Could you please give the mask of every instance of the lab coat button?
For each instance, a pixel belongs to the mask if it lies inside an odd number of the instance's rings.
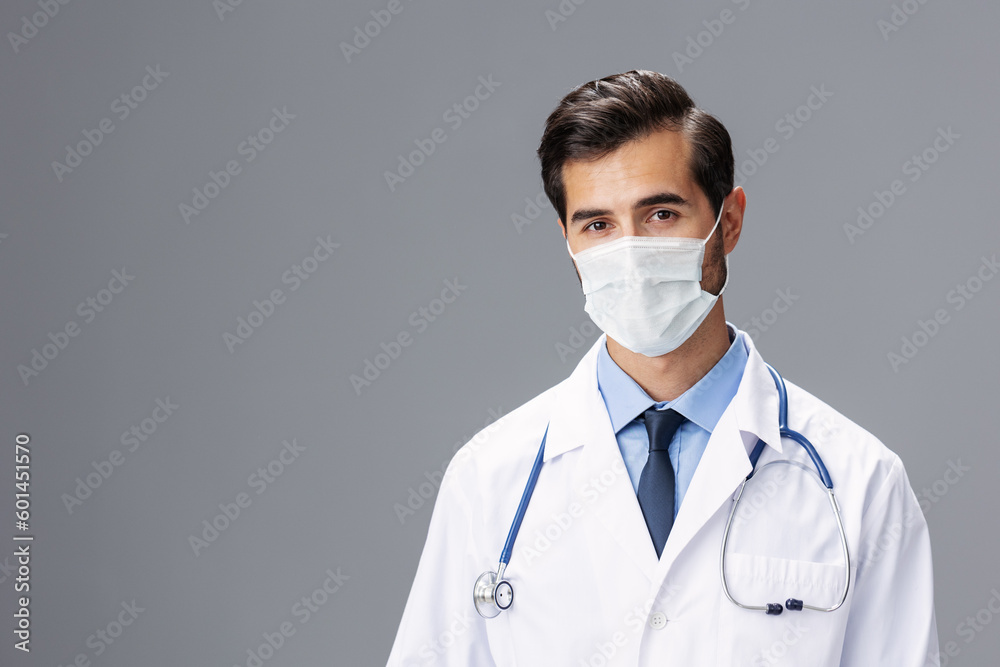
[[[666,624],[667,620],[665,615],[660,612],[656,612],[651,615],[649,619],[650,628],[659,629],[663,628]]]

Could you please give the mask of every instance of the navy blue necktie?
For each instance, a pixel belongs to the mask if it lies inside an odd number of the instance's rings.
[[[637,493],[638,500],[658,558],[661,554],[673,523],[674,515],[675,473],[668,454],[668,447],[679,426],[687,419],[673,409],[659,410],[652,407],[644,412],[645,425],[649,439],[649,452],[647,461],[641,473]]]

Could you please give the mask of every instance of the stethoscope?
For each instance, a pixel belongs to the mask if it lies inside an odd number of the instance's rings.
[[[765,443],[759,439],[750,456],[752,470],[743,481],[735,496],[723,536],[720,560],[720,574],[724,593],[733,604],[744,609],[762,611],[769,615],[779,615],[785,609],[796,611],[805,609],[827,612],[836,611],[846,601],[850,582],[850,556],[847,537],[830,475],[817,451],[805,436],[787,427],[787,396],[784,380],[773,367],[765,363],[776,385],[779,396],[779,436],[792,439],[804,448],[815,467],[815,472],[798,462],[783,459],[764,464],[761,468],[780,463],[795,465],[815,477],[826,490],[838,526],[845,563],[845,583],[841,598],[833,607],[823,607],[810,605],[791,597],[783,603],[766,603],[762,605],[747,605],[736,600],[730,592],[726,574],[726,553],[732,524],[747,482],[755,475],[757,463],[763,451]],[[547,426],[501,554],[497,570],[484,572],[476,579],[472,598],[477,612],[485,618],[493,618],[511,607],[513,600],[513,586],[503,577],[519,530],[541,469],[548,426]]]

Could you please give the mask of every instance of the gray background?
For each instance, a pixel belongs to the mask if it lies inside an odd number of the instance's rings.
[[[671,74],[731,131],[738,165],[773,136],[780,149],[743,184],[748,200],[743,238],[732,257],[726,319],[747,330],[754,316],[772,321],[754,337],[763,355],[791,379],[871,431],[902,457],[916,492],[928,489],[940,637],[961,649],[949,664],[985,665],[1000,647],[1000,623],[987,624],[967,642],[958,625],[985,608],[1000,580],[996,523],[1000,280],[989,281],[960,309],[946,297],[1000,247],[996,209],[999,8],[981,2],[911,2],[905,24],[883,36],[895,5],[885,2],[562,3],[565,21],[549,24],[559,2],[401,2],[402,9],[349,63],[340,49],[388,2],[342,3],[244,1],[220,18],[211,2],[70,2],[15,51],[8,36],[0,47],[0,83],[3,93],[0,266],[3,337],[0,387],[2,504],[2,664],[69,665],[79,653],[99,665],[238,665],[286,620],[297,630],[265,665],[384,664],[425,539],[434,494],[403,520],[396,513],[475,431],[568,375],[595,335],[550,205],[519,229],[513,221],[541,191],[536,149],[545,117],[566,92],[586,81],[638,67]],[[32,654],[13,650],[13,439],[21,431],[32,436]],[[231,353],[222,337],[277,287],[287,300]],[[178,210],[233,158],[243,169],[188,225]],[[188,541],[242,491],[253,501],[197,557]],[[440,127],[448,138],[392,192],[383,175]],[[106,116],[116,128],[60,182],[52,167]],[[349,380],[403,331],[413,342],[359,395]],[[180,407],[133,453],[118,440],[167,397]],[[326,236],[341,246],[294,292],[281,278]],[[17,370],[72,320],[80,332],[27,384]],[[70,513],[63,498],[117,448],[125,461]],[[294,438],[305,449],[259,496],[247,480]],[[297,601],[322,586],[328,568],[350,577],[303,625],[291,612]],[[252,162],[237,151],[282,106],[296,116]],[[86,641],[134,599],[143,611],[100,656]],[[123,268],[135,278],[88,324],[76,309]],[[852,243],[845,230],[897,178],[906,191]],[[168,76],[122,121],[110,106],[158,65]],[[959,137],[915,183],[902,169],[948,127]],[[888,360],[940,308],[949,318],[908,362],[894,369]],[[408,318],[440,295],[447,278],[467,288],[421,333]],[[812,85],[833,95],[788,139],[775,123],[806,102]],[[455,129],[442,115],[475,91],[480,76],[501,84]],[[40,6],[17,0],[0,8],[0,31],[17,33]],[[798,297],[776,320],[767,314],[779,289]],[[705,48],[680,69],[673,58],[700,35]],[[705,26],[728,8],[734,19],[713,37]],[[950,462],[970,467],[953,485],[944,480]],[[586,346],[560,353],[583,325]]]

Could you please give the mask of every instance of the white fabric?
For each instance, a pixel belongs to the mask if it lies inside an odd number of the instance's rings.
[[[789,426],[812,440],[834,480],[853,560],[849,596],[837,612],[786,611],[780,617],[738,609],[723,596],[719,571],[721,538],[735,491],[750,470],[749,455],[759,436],[767,444],[758,465],[786,456],[812,467],[800,445],[778,439],[776,387],[751,339],[740,331],[750,355],[738,392],[718,422],[679,511],[661,557],[658,561],[596,383],[596,361],[602,335],[569,377],[480,432],[457,453],[447,469],[434,508],[425,545],[388,662],[390,667],[415,665],[552,667],[588,665],[697,666],[775,665],[919,667],[939,649],[933,601],[931,549],[927,525],[898,456],[861,428],[787,379]],[[788,508],[776,495],[746,525],[779,525],[783,516],[815,529],[787,533],[773,552],[766,536],[735,528],[726,570],[736,598],[754,604],[794,597],[819,602],[838,599],[844,575],[826,496],[802,475],[789,475],[790,483],[804,485],[800,501]],[[550,423],[542,468],[505,576],[514,587],[513,607],[492,620],[479,617],[472,603],[472,586],[481,572],[495,567],[546,425]]]

